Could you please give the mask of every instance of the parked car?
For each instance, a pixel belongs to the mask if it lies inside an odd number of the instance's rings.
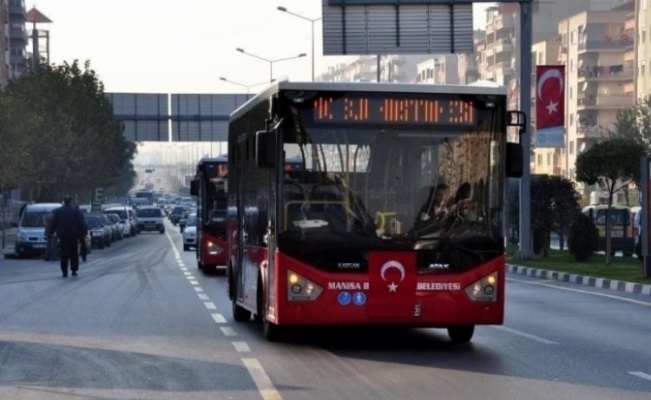
[[[41,256],[45,254],[47,243],[47,239],[45,233],[45,224],[46,216],[62,205],[59,203],[34,203],[26,206],[17,225],[17,231],[14,249],[14,256],[18,258],[33,256]]]
[[[185,228],[183,231],[183,247],[184,251],[188,251],[192,247],[196,248],[197,244],[197,217],[196,213],[193,213],[188,216],[185,226]]]
[[[106,224],[102,214],[85,214],[85,219],[91,239],[91,247],[96,246],[101,249],[108,246],[111,246],[112,240],[112,228]]]
[[[121,229],[122,227],[123,236],[127,237],[131,236],[135,236],[137,232],[137,224],[135,218],[135,214],[132,208],[128,206],[114,206],[103,209],[103,212],[108,213],[113,213],[118,215],[120,219]]]

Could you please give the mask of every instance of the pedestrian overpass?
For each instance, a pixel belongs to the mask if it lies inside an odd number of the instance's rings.
[[[227,141],[229,114],[254,95],[233,93],[229,94],[177,94],[155,93],[105,93],[112,104],[115,117],[124,123],[124,135],[129,141],[140,142],[211,142]]]

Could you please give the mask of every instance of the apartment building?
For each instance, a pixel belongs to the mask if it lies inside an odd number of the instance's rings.
[[[634,49],[634,57],[636,60],[636,97],[641,98],[651,95],[651,0],[638,0],[633,3],[635,3],[635,8],[627,14],[625,26],[626,25],[627,31],[633,32],[631,37],[636,39]]]
[[[8,0],[0,0],[0,89],[6,85],[8,79],[9,63],[9,46],[8,37],[9,33],[8,14]]]
[[[624,107],[633,106],[635,98],[635,62],[631,54],[634,46],[633,33],[626,25],[626,19],[630,11],[620,8],[609,11],[582,12],[558,23],[558,32],[560,37],[559,62],[566,65],[566,146],[563,152],[564,163],[561,167],[561,175],[574,179],[576,156],[598,140],[604,127],[611,127],[619,110]],[[584,187],[579,183],[579,190]]]
[[[456,54],[444,54],[440,55],[436,55],[429,59],[417,64],[417,73],[416,82],[427,84],[459,84],[460,79],[459,72],[459,56]]]
[[[26,22],[25,0],[8,0],[8,21],[9,27],[8,31],[9,45],[9,78],[21,75],[25,70],[27,63],[27,57],[26,48],[28,41],[27,33],[25,24]]]

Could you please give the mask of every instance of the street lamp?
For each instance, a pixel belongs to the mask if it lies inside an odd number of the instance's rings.
[[[236,48],[237,51],[250,56],[269,63],[270,67],[270,82],[273,82],[273,64],[277,62],[295,59],[298,58],[305,57],[306,55],[305,53],[301,53],[296,56],[289,57],[278,59],[269,59],[247,52],[241,48]]]
[[[312,47],[311,51],[312,61],[312,81],[315,82],[315,30],[314,23],[322,19],[321,17],[313,19],[308,18],[302,15],[289,11],[286,7],[278,6],[277,9],[278,10],[297,17],[311,23],[312,35]]]
[[[247,88],[247,95],[250,94],[250,88],[261,85],[269,83],[267,81],[250,85],[243,84],[235,81],[230,80],[224,77],[222,77],[218,78],[222,81],[226,82],[243,87]],[[275,79],[271,79],[271,83],[275,81]]]

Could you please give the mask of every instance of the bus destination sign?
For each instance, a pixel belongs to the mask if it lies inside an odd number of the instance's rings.
[[[330,123],[375,124],[445,125],[450,126],[477,126],[477,111],[472,100],[438,98],[409,97],[351,96],[333,96],[324,95],[315,97],[313,105],[313,122]]]

